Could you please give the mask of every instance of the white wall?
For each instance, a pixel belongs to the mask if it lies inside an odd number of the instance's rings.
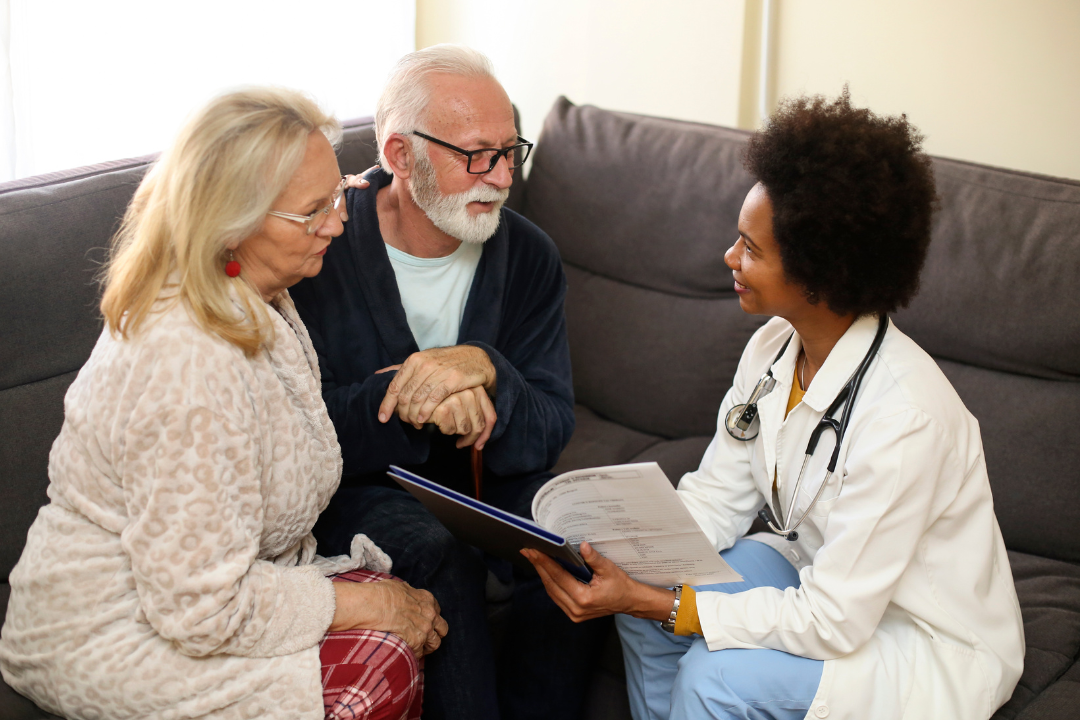
[[[927,136],[926,147],[933,154],[1080,179],[1080,0],[775,0],[773,96],[803,92],[837,94],[846,81],[856,102],[881,113],[906,113]],[[535,140],[547,111],[558,95],[608,108],[750,128],[757,127],[757,60],[762,0],[417,0],[417,48],[440,42],[462,42],[488,53],[523,116],[522,134]]]
[[[862,0],[782,0],[777,15],[776,89],[780,95],[804,92],[837,94],[846,81],[856,103],[886,114],[905,113],[926,135],[926,149],[932,154],[1080,179],[1080,2],[1074,0],[900,0],[885,3]]]
[[[494,62],[500,78],[522,114],[522,135],[535,141],[548,111],[559,95],[566,95],[577,104],[591,103],[605,108],[730,125],[737,123],[744,18],[742,0],[669,0],[665,2],[634,0],[417,0],[417,48],[441,42],[465,43],[486,53]]]

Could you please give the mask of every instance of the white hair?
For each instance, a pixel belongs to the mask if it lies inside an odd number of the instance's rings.
[[[377,103],[374,121],[379,164],[388,172],[393,172],[383,156],[383,146],[386,139],[392,133],[406,133],[416,130],[423,130],[432,89],[429,80],[430,75],[442,73],[463,77],[496,79],[491,61],[482,53],[462,45],[450,44],[439,44],[404,55],[394,67]]]

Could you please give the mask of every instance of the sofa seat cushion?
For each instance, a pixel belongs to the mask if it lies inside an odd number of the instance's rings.
[[[1020,720],[1070,720],[1077,717],[1080,707],[1080,661],[1073,664],[1067,672],[1024,708],[1022,712],[1016,717]],[[1007,717],[999,712],[995,719]]]
[[[604,418],[584,405],[579,404],[575,406],[576,429],[572,438],[552,472],[558,474],[578,469],[615,464],[656,461],[673,484],[677,485],[682,475],[697,468],[711,437],[707,436],[695,436],[671,440],[641,432]]]
[[[1080,651],[1080,565],[1009,551],[1009,557],[1024,622],[1026,650],[1024,671],[1012,698],[994,715],[995,720],[1011,720],[1015,718],[1055,718],[1076,717],[1080,703],[1080,671],[1075,664]],[[1056,714],[1052,710],[1057,698],[1072,697],[1074,701],[1068,714]],[[1044,706],[1044,710],[1032,715],[1037,706]]]

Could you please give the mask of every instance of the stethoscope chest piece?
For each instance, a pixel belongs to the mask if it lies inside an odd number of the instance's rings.
[[[752,440],[758,435],[760,427],[756,405],[741,404],[732,408],[726,416],[725,424],[728,433],[737,440],[746,441]]]
[[[772,391],[776,384],[770,368],[758,381],[746,403],[734,406],[725,417],[725,424],[727,432],[734,438],[741,441],[749,441],[757,437],[760,427],[757,404],[759,400]],[[789,336],[773,363],[777,361],[787,347],[791,337]]]

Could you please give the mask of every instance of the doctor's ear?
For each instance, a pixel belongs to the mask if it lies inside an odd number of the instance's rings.
[[[404,179],[409,179],[415,159],[411,143],[408,137],[399,133],[392,133],[383,144],[383,157],[387,167],[385,168],[395,176]]]

